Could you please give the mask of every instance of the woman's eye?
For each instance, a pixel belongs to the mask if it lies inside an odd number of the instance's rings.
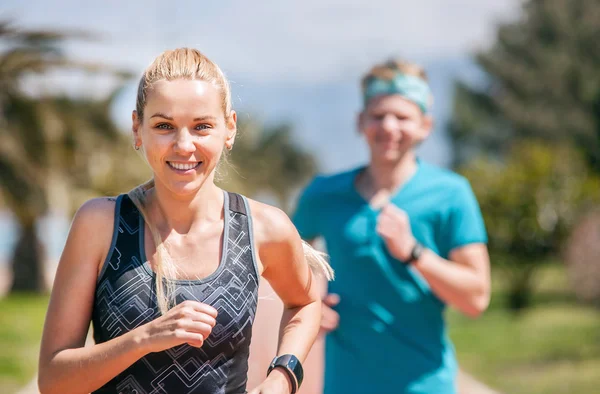
[[[206,124],[200,124],[196,126],[196,130],[204,130],[212,128],[210,125]]]
[[[168,130],[172,129],[172,126],[170,124],[164,123],[160,123],[155,126],[155,128],[164,130]]]

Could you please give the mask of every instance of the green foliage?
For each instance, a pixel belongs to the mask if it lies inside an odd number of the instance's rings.
[[[48,303],[48,297],[16,294],[0,300],[0,350],[0,392],[5,393],[17,392],[17,389],[25,385],[34,375],[36,370],[44,319]]]
[[[490,247],[526,258],[545,257],[557,253],[561,244],[578,215],[586,208],[599,201],[600,193],[600,178],[590,174],[583,159],[578,151],[566,145],[554,146],[537,141],[530,140],[516,143],[503,162],[490,160],[482,157],[474,160],[460,171],[470,180],[483,212],[489,232]]]
[[[455,151],[455,166],[462,169],[472,183],[480,200],[490,235],[490,247],[493,253],[506,253],[510,256],[506,262],[514,274],[510,305],[515,309],[526,305],[538,261],[559,251],[576,218],[591,201],[598,201],[598,180],[591,173],[600,174],[600,40],[600,5],[597,0],[528,0],[523,3],[522,16],[517,20],[499,27],[495,44],[489,49],[476,55],[476,59],[484,74],[484,80],[478,84],[458,83],[456,89],[453,117],[449,128]]]
[[[271,127],[265,127],[259,123],[247,121],[238,124],[239,134],[236,139],[234,147],[226,162],[220,169],[220,184],[226,188],[255,198],[261,194],[267,194],[274,198],[277,205],[285,211],[289,211],[289,205],[292,194],[316,172],[317,167],[314,157],[293,140],[290,126],[284,124]]]
[[[570,292],[563,265],[556,262],[545,262],[537,275],[537,280],[533,289],[531,308],[517,316],[507,312],[499,302],[510,290],[511,276],[505,276],[501,270],[494,270],[492,276],[494,288],[491,308],[477,320],[471,320],[451,310],[448,317],[450,334],[456,348],[458,361],[462,369],[502,393],[521,394],[597,393],[600,377],[597,372],[600,367],[600,316],[594,308],[578,304]]]
[[[515,138],[534,138],[562,143],[570,141],[583,151],[588,162],[596,172],[600,172],[600,40],[600,6],[596,0],[528,0],[524,4],[522,17],[516,22],[503,25],[499,28],[496,43],[491,49],[477,55],[477,61],[489,78],[485,86],[474,87],[463,84],[458,85],[454,117],[451,129],[459,162],[467,160],[475,150],[482,149],[494,155],[503,154]]]
[[[12,257],[13,275],[12,289],[16,291],[43,291],[45,286],[41,267],[42,253],[38,251],[39,247],[35,227],[38,218],[44,215],[50,206],[61,212],[71,212],[74,205],[81,203],[80,196],[97,192],[99,186],[93,170],[100,164],[92,161],[102,149],[105,157],[122,165],[124,161],[114,156],[115,151],[110,144],[124,144],[125,137],[117,131],[111,120],[109,108],[112,96],[99,100],[51,96],[33,97],[25,93],[22,84],[24,78],[33,74],[41,74],[54,69],[76,68],[80,70],[109,73],[118,79],[128,76],[124,72],[112,70],[101,66],[73,62],[63,54],[61,47],[69,38],[86,38],[86,34],[55,31],[30,31],[17,29],[6,21],[0,21],[0,191],[3,203],[15,214],[21,233]],[[123,178],[124,171],[115,171],[113,183]],[[113,170],[118,169],[111,162]]]
[[[459,171],[470,180],[481,207],[489,234],[489,247],[493,254],[507,254],[507,259],[493,259],[496,263],[505,265],[513,274],[512,288],[510,304],[515,309],[526,306],[530,292],[531,280],[539,261],[558,254],[575,221],[586,209],[600,201],[600,178],[589,173],[585,160],[578,151],[566,145],[557,146],[537,141],[530,140],[515,143],[503,162],[481,157],[473,160]]]

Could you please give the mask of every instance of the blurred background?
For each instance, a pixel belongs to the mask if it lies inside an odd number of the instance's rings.
[[[243,1],[203,2],[119,1],[83,2],[72,0],[1,0],[0,7],[0,393],[34,392],[37,356],[49,289],[74,211],[90,197],[123,193],[149,177],[148,169],[131,148],[130,123],[137,81],[143,69],[163,50],[184,46],[198,47],[221,66],[231,81],[240,132],[229,166],[223,169],[222,186],[292,211],[299,191],[315,173],[340,171],[365,162],[368,155],[354,124],[361,105],[359,78],[373,63],[397,56],[425,65],[434,94],[435,133],[418,149],[421,158],[464,174],[471,182],[481,205],[489,234],[493,269],[493,291],[491,308],[478,320],[468,320],[451,311],[447,314],[461,369],[474,379],[502,393],[596,393],[600,384],[600,79],[600,0],[423,0],[419,2],[379,0],[305,0],[301,2]]]

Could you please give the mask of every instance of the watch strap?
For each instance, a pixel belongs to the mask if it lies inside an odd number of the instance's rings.
[[[300,387],[302,383],[303,379],[303,368],[300,362],[297,357],[291,354],[286,354],[284,355],[278,356],[273,359],[268,369],[267,376],[270,374],[273,369],[277,368],[281,368],[288,376],[290,380],[292,387],[291,393],[295,394]]]

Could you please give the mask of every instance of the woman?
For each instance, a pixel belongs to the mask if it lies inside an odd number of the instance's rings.
[[[41,393],[245,393],[250,335],[256,307],[259,276],[265,277],[285,303],[278,354],[268,371],[268,377],[250,393],[288,393],[296,391],[302,380],[301,364],[308,352],[319,329],[320,303],[308,262],[327,270],[327,263],[313,250],[303,245],[295,228],[284,213],[275,208],[220,189],[214,184],[215,170],[225,149],[232,150],[236,133],[236,114],[231,108],[230,88],[221,70],[200,52],[190,48],[164,52],[147,68],[140,82],[136,106],[132,116],[134,148],[142,152],[153,173],[152,181],[116,198],[99,198],[86,202],[76,214],[58,267],[43,334],[39,367],[39,385]],[[94,325],[95,346],[83,347],[90,322]]]
[[[336,273],[336,281],[331,284],[323,309],[322,329],[327,332],[325,354],[325,393],[422,393],[455,394],[456,362],[453,347],[447,335],[444,317],[445,306],[449,304],[468,316],[477,316],[487,308],[490,295],[489,260],[486,244],[487,238],[479,207],[467,180],[447,170],[438,168],[417,158],[414,148],[428,137],[432,127],[431,107],[432,97],[424,71],[417,65],[395,60],[373,67],[364,78],[362,85],[364,108],[358,117],[358,126],[370,152],[370,159],[367,165],[338,174],[317,177],[302,194],[293,220],[304,239],[323,238]]]

